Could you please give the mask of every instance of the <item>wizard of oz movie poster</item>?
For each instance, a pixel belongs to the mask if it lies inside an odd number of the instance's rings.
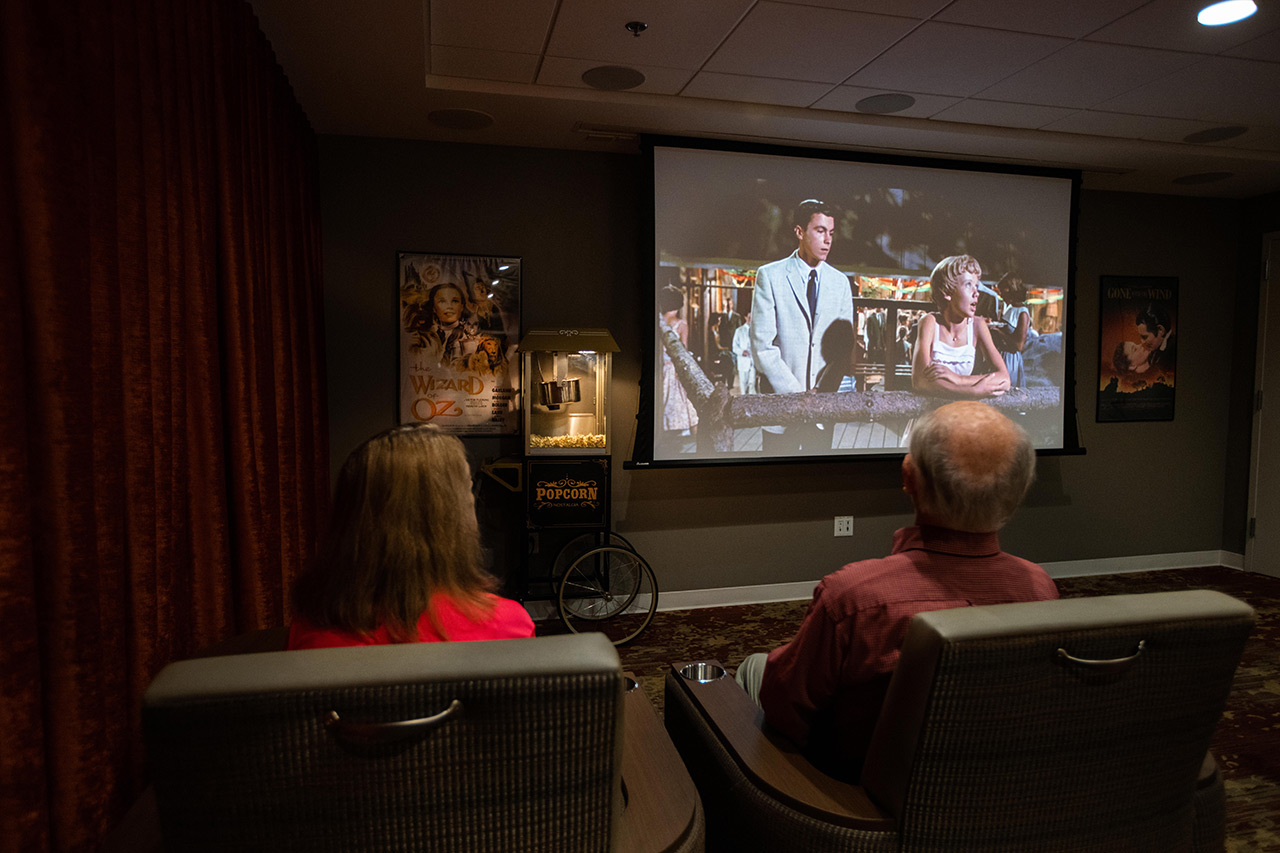
[[[516,352],[519,341],[521,264],[519,258],[411,253],[399,253],[399,302],[401,326],[400,423],[431,422],[452,433],[465,435],[510,434],[519,432],[519,368]]]
[[[1173,277],[1138,277],[1102,276],[1100,293],[1098,422],[1173,420],[1174,408],[1177,332],[1177,301],[1178,279]]]

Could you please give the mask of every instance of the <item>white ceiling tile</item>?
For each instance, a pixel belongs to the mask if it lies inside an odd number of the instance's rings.
[[[1280,62],[1280,28],[1226,51],[1227,55],[1264,61]]]
[[[698,73],[681,94],[685,96],[790,106],[807,106],[830,90],[830,84],[768,78],[761,78],[706,72]]]
[[[1073,110],[1053,107],[967,99],[937,113],[931,118],[938,120],[985,125],[1021,128],[1038,128],[1068,116]]]
[[[1069,44],[1066,39],[933,22],[927,22],[846,81],[852,84],[883,89],[965,97],[976,93]]]
[[[1159,78],[1199,60],[1200,55],[1127,46],[1084,42],[1076,42],[982,91],[980,95],[985,99],[1081,108],[1088,107]]]
[[[406,0],[250,0],[318,133],[453,140],[461,133],[431,125],[425,114],[440,107],[475,108],[494,114],[495,125],[482,133],[487,143],[575,148],[585,145],[575,126],[641,127],[663,133],[755,138],[843,148],[851,145],[850,121],[857,125],[857,146],[1009,162],[1038,162],[1093,170],[1085,185],[1139,191],[1246,197],[1280,190],[1280,93],[1273,72],[1280,64],[1280,0],[1262,0],[1259,15],[1236,26],[1209,30],[1190,23],[1199,1],[1195,0],[983,0],[593,0]],[[977,102],[956,104],[954,94],[925,94],[910,84],[916,72],[973,81],[965,63],[1002,63],[1009,53],[1005,37],[1025,33],[1074,39],[1108,15],[1119,16],[1083,37],[1088,44],[1144,47],[1228,62],[1224,65],[1193,64],[1138,85],[1080,113],[1056,111],[1041,129],[1010,132],[998,125],[1028,126],[1046,119],[1044,99],[1078,92],[1082,79],[1099,79],[1093,68],[1065,68],[1062,81],[1027,62],[988,78]],[[766,68],[812,67],[815,59],[832,74],[857,72],[906,36],[857,25],[886,18],[909,33],[922,26],[966,26],[998,31],[990,44],[941,40],[936,51],[918,51],[887,75],[887,84],[863,84],[846,75],[808,108],[678,96],[699,70],[784,79]],[[607,32],[599,54],[584,58],[539,57],[553,38],[552,21],[563,9],[565,29],[553,37],[573,40],[576,17]],[[628,64],[648,75],[638,94],[582,89],[581,70],[603,64]],[[853,112],[861,97],[903,92],[919,99],[908,112],[877,118]],[[1179,143],[1187,133],[1225,125],[1249,127],[1241,137],[1207,145]],[[811,82],[797,76],[786,84],[750,82],[764,102],[792,99]],[[1172,176],[1219,170],[1237,172],[1236,182],[1184,187],[1167,183]],[[695,65],[726,42],[747,70],[667,67]],[[652,25],[638,40],[617,26],[635,18]],[[771,8],[783,10],[753,34],[750,18]],[[1098,85],[1111,96],[1116,77],[1134,69],[1113,69]],[[424,57],[436,59],[429,90],[423,87]],[[724,3],[747,12],[725,24]],[[932,107],[955,122],[924,120]],[[531,72],[550,82],[526,83]],[[726,94],[741,97],[740,82]],[[1038,73],[1044,86],[1027,83]]]
[[[1006,0],[957,0],[935,17],[940,21],[1079,39],[1144,4],[1148,0],[1067,0],[1063,2],[1010,2]]]
[[[485,0],[485,14],[476,14],[476,4],[454,0],[430,0],[429,13],[429,44],[520,53],[541,54],[555,9],[556,0]]]
[[[538,85],[590,88],[581,80],[583,72],[602,64],[598,61],[547,56],[544,60],[537,78]],[[678,93],[694,72],[684,69],[628,65],[645,75],[645,82],[634,88],[625,91],[643,93],[672,95]]]
[[[1215,124],[1207,122],[1094,111],[1081,111],[1042,127],[1047,130],[1124,138],[1171,142],[1181,142],[1187,135],[1212,128]]]
[[[752,6],[754,0],[650,0],[641,3],[636,0],[602,3],[597,0],[563,0],[547,49],[548,55],[592,60],[630,66],[659,66],[690,69],[700,68],[708,57]],[[639,21],[649,25],[638,37],[624,28],[629,21]]]
[[[1258,2],[1259,11],[1249,18],[1232,25],[1213,27],[1201,26],[1196,20],[1197,11],[1206,4],[1205,0],[1152,0],[1122,18],[1090,35],[1089,40],[1213,54],[1219,53],[1251,40],[1275,28],[1280,20],[1280,3]]]
[[[946,7],[950,0],[884,0],[777,0],[777,2],[826,7],[877,14],[887,14],[922,19],[928,19],[940,10]]]
[[[920,23],[912,19],[806,6],[790,5],[760,1],[706,65],[705,70],[731,74],[833,83],[842,82],[867,59],[880,53]]]
[[[1280,127],[1280,64],[1224,57],[1209,57],[1162,78],[1101,103],[1097,106],[1105,111],[1164,116],[1248,126]]]
[[[854,86],[839,86],[820,100],[813,104],[813,108],[847,112],[857,112],[857,103],[865,98],[881,95],[902,93]],[[912,94],[916,104],[906,109],[888,115],[899,117],[927,118],[957,102],[959,98],[920,94]]]
[[[436,75],[524,83],[533,83],[539,56],[532,55],[442,46],[433,46],[431,50],[431,61],[430,72]]]

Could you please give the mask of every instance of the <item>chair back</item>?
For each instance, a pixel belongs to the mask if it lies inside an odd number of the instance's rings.
[[[923,613],[913,619],[862,771],[862,783],[874,801],[897,819],[903,850],[989,851],[1064,850],[1188,850],[1192,842],[1196,781],[1253,622],[1253,609],[1231,597],[1208,590],[1184,591],[987,606]]]
[[[602,634],[583,634],[520,640],[398,645],[282,652],[197,659],[168,665],[155,679],[144,698],[143,722],[166,849],[179,850],[363,851],[372,850],[474,851],[609,850],[622,804],[620,777],[623,680],[616,650]]]

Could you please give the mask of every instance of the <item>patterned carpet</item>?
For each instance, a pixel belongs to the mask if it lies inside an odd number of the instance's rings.
[[[1213,751],[1223,771],[1227,791],[1228,851],[1280,851],[1280,579],[1219,567],[1062,579],[1057,583],[1064,598],[1194,588],[1217,589],[1252,604],[1257,612],[1257,627],[1244,652],[1231,696],[1213,743]],[[662,680],[670,662],[714,659],[733,669],[748,652],[766,651],[790,639],[805,612],[806,601],[658,613],[647,630],[634,642],[619,649],[625,670],[633,672],[656,707],[662,709]]]

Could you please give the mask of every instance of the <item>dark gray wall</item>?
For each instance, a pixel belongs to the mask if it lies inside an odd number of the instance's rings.
[[[1241,252],[1241,206],[1238,202],[1084,192],[1080,208],[1076,286],[1077,401],[1084,456],[1044,457],[1026,506],[1001,535],[1006,548],[1042,562],[1223,549],[1243,552],[1243,521],[1224,517],[1242,512],[1245,485],[1224,473],[1247,467],[1248,392],[1234,387],[1227,374],[1241,333],[1237,309],[1237,267]],[[607,326],[624,350],[615,360],[613,408],[618,461],[628,455],[638,396],[641,333],[646,327],[648,266],[640,251],[646,193],[640,157],[343,137],[321,137],[321,158],[331,449],[334,471],[356,443],[395,421],[397,387],[396,251],[401,250],[515,255],[523,257],[523,326]],[[856,462],[628,472],[618,466],[614,484],[614,525],[651,561],[666,591],[812,580],[851,560],[883,554],[894,529],[911,520],[894,461],[865,460]],[[1166,423],[1095,424],[1099,275],[1177,275],[1181,283],[1176,419]],[[514,531],[523,525],[516,502],[493,488],[484,489],[489,525]],[[477,459],[519,454],[519,440],[468,439]],[[837,540],[831,535],[833,515],[855,515],[855,537]],[[1234,412],[1247,431],[1244,440],[1229,440]]]

